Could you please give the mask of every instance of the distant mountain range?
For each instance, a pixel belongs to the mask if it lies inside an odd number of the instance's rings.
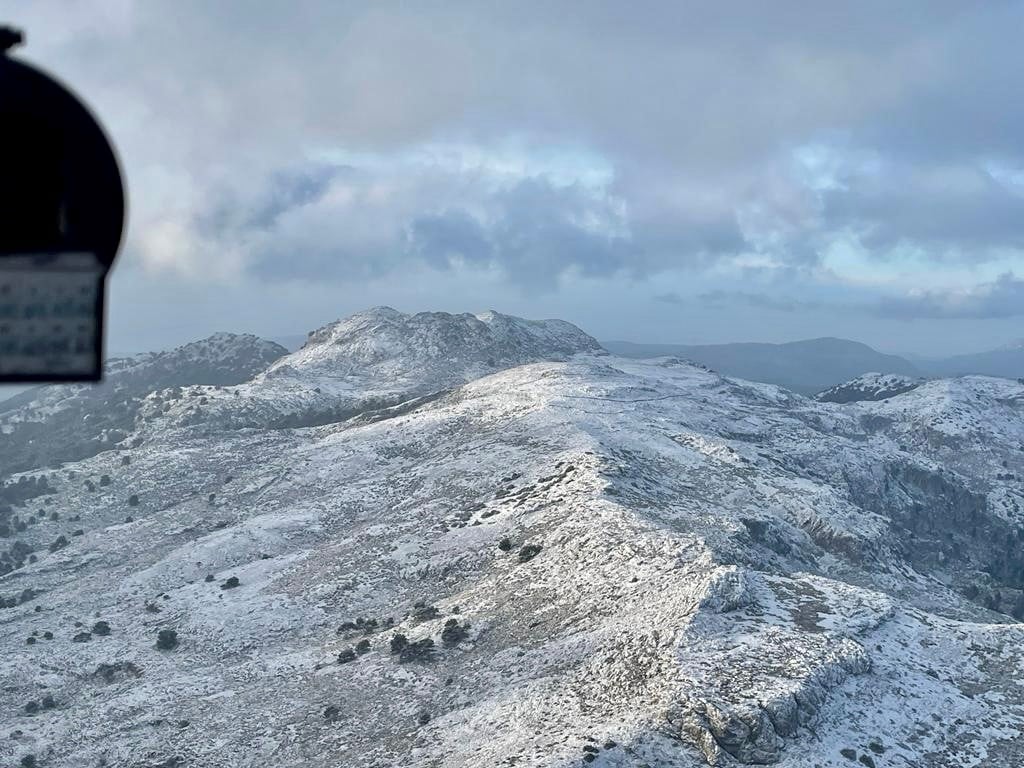
[[[919,368],[902,357],[884,354],[862,343],[836,338],[821,338],[780,344],[758,343],[738,343],[713,345],[641,344],[618,341],[601,342],[608,351],[619,356],[638,358],[669,356],[679,357],[705,365],[722,374],[779,385],[804,394],[814,394],[869,372],[897,374],[916,377],[922,374]]]
[[[777,344],[748,342],[704,345],[634,343],[626,341],[602,341],[601,346],[612,354],[628,358],[643,359],[668,356],[681,358],[705,365],[721,374],[778,385],[805,395],[821,393],[869,373],[905,376],[915,379],[971,375],[987,375],[1014,379],[1024,377],[1024,339],[989,351],[934,359],[914,356],[910,359],[880,352],[865,344],[840,338],[826,337]],[[310,335],[293,335],[274,337],[275,354],[297,351],[310,340]],[[0,387],[0,403],[28,388]],[[7,409],[21,401],[5,403]],[[118,361],[108,363],[108,369]],[[142,354],[131,359],[145,358]]]
[[[923,364],[927,372],[939,376],[952,376],[970,374],[991,375],[1011,378],[1024,377],[1024,339],[991,351],[972,354],[959,355],[940,360],[927,362]]]
[[[722,374],[779,385],[803,394],[815,394],[868,373],[893,374],[915,378],[966,375],[986,375],[1010,378],[1024,377],[1024,341],[987,352],[932,360],[911,361],[901,356],[882,353],[865,344],[843,339],[827,337],[779,344],[761,343],[735,343],[711,345],[652,344],[605,340],[601,345],[613,354],[629,358],[679,357],[707,366]]]

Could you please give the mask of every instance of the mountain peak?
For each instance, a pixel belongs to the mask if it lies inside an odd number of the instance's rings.
[[[447,370],[469,372],[475,375],[521,364],[543,360],[563,360],[577,353],[602,351],[598,342],[571,323],[558,320],[528,320],[490,310],[478,314],[437,312],[403,313],[388,307],[375,307],[329,324],[311,333],[302,349],[274,363],[269,372],[305,373],[333,377],[367,374],[385,379],[400,377],[430,369],[440,375]]]

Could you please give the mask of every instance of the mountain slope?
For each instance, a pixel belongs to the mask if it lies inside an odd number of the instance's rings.
[[[864,344],[837,338],[821,338],[780,344],[746,343],[711,345],[638,344],[627,342],[603,341],[603,346],[614,354],[632,358],[650,358],[662,356],[675,356],[700,363],[726,375],[780,385],[802,394],[813,394],[870,372],[919,376],[919,371],[912,363],[900,357],[881,353]]]
[[[530,321],[494,312],[455,315],[437,312],[408,315],[387,307],[378,307],[330,324],[310,334],[305,344],[242,386],[220,390],[205,387],[167,397],[152,397],[143,410],[143,419],[161,430],[169,423],[188,426],[202,424],[216,429],[305,427],[337,422],[369,410],[393,407],[414,397],[429,396],[487,374],[529,362],[567,359],[578,353],[604,353],[597,341],[573,325],[559,320]]]
[[[251,335],[219,333],[205,339],[184,345],[169,351],[112,359],[107,362],[104,382],[97,385],[58,385],[32,388],[0,403],[0,479],[13,472],[86,457],[110,448],[133,429],[141,399],[153,391],[190,385],[227,386],[248,380],[286,352],[283,347]]]
[[[1024,528],[1024,385],[986,377],[928,383],[884,402],[822,403],[672,361],[641,362],[565,351],[568,360],[527,363],[456,385],[432,399],[309,429],[230,428],[156,420],[140,425],[146,441],[67,465],[54,474],[45,503],[20,505],[19,515],[45,510],[18,538],[38,556],[0,578],[2,635],[0,720],[12,723],[0,752],[11,763],[32,752],[43,765],[251,765],[627,767],[774,764],[787,767],[1013,765],[1024,759],[1022,677],[1024,562],[1017,543]],[[390,329],[365,326],[351,360],[409,374],[422,359],[395,360]],[[326,382],[330,348],[297,358],[292,368]],[[479,350],[457,335],[450,351],[466,364],[447,383],[478,364]],[[159,630],[175,630],[177,646],[155,648]],[[104,476],[111,480],[88,491],[82,480]]]

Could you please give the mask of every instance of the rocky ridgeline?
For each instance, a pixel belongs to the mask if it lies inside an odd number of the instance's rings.
[[[412,315],[376,309],[317,331],[306,346],[239,384],[181,383],[146,393],[126,434],[82,459],[41,463],[0,486],[4,524],[0,546],[0,762],[6,765],[245,766],[256,760],[281,765],[660,768],[774,764],[785,768],[973,765],[1000,768],[1024,762],[1024,720],[1021,532],[1024,528],[1024,384],[982,377],[928,382],[891,398],[824,403],[673,360],[645,362],[610,357],[571,325],[498,316]],[[322,403],[312,426],[279,421]],[[44,428],[51,420],[41,402],[29,412]],[[246,430],[227,416],[246,413]]]
[[[868,373],[849,381],[830,388],[816,395],[816,399],[822,402],[845,403],[865,401],[876,401],[885,400],[914,390],[923,383],[923,379],[891,374]]]

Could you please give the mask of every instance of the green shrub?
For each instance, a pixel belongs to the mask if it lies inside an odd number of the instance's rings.
[[[400,654],[409,644],[408,638],[403,633],[397,633],[391,638],[390,645],[390,652],[393,654]]]
[[[168,651],[175,649],[179,643],[176,631],[171,629],[161,629],[158,633],[156,644],[157,649]]]

